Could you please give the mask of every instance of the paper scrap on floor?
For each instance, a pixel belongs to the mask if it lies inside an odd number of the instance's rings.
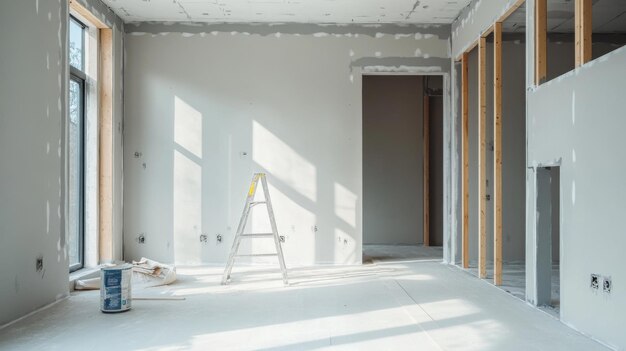
[[[133,288],[141,288],[152,287],[171,284],[176,280],[176,273],[175,266],[171,265],[168,265],[143,257],[138,261],[133,261],[132,264],[133,277],[132,275],[132,284]],[[81,280],[77,280],[75,284],[75,290],[95,290],[100,289],[100,277]]]

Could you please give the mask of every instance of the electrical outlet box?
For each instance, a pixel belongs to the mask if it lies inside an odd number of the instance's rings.
[[[598,290],[600,285],[600,275],[596,274],[591,274],[590,283],[590,288],[595,289],[593,290]]]
[[[200,242],[205,243],[208,241],[208,236],[205,234],[201,234],[199,240],[200,238]]]
[[[145,234],[141,233],[143,234],[140,234],[137,238],[138,243],[141,244],[145,244]]]
[[[612,280],[610,276],[608,277],[603,277],[603,292],[606,293],[611,293],[612,287]]]
[[[36,259],[36,270],[37,272],[41,272],[43,269],[43,256],[38,256]]]

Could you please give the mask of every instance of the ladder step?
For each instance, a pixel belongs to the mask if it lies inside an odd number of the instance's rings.
[[[256,238],[273,238],[275,234],[271,233],[250,233],[248,234],[241,234],[241,237]]]
[[[273,254],[266,253],[268,254],[238,254],[234,257],[268,257],[277,256],[279,255],[275,253]]]
[[[240,219],[236,234],[222,278],[222,285],[228,284],[234,263],[238,257],[277,257],[281,270],[284,285],[288,285],[288,272],[285,263],[281,243],[283,237],[279,237],[268,187],[266,176],[264,173],[255,173],[249,188],[241,219]],[[245,228],[252,210],[255,205],[266,205],[267,213],[271,227],[272,233],[245,233]],[[243,238],[247,239],[256,238],[273,238],[276,246],[276,253],[245,254],[237,254]],[[258,188],[262,188],[264,197],[258,199],[261,201],[254,201]]]

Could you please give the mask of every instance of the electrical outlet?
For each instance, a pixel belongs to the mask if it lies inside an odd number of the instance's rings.
[[[611,293],[612,287],[612,280],[610,276],[608,277],[603,277],[603,291],[606,293]]]
[[[208,241],[208,236],[205,234],[201,234],[199,240],[200,238],[200,242],[205,243]]]
[[[591,274],[590,285],[591,288],[595,290],[598,290],[600,285],[600,276],[597,274]]]
[[[37,272],[41,272],[43,269],[43,256],[38,256],[36,259],[36,270]]]
[[[142,233],[137,237],[137,242],[140,244],[145,244],[145,235],[146,234]]]

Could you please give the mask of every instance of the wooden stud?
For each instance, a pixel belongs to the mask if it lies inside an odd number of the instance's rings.
[[[494,26],[494,164],[494,263],[494,285],[501,285],[502,281],[502,22],[496,22]]]
[[[425,95],[423,101],[423,181],[423,207],[424,211],[423,220],[423,246],[430,246],[430,202],[429,204],[430,196],[430,184],[429,173],[430,169],[429,150],[429,133],[430,135],[429,124],[430,113],[429,104],[430,100],[428,95]]]
[[[539,85],[544,82],[547,76],[547,4],[547,0],[536,0],[535,3],[535,84]]]
[[[113,46],[112,29],[100,29],[99,52],[100,60],[98,84],[99,82],[99,240],[99,262],[109,262],[113,261],[113,232],[112,228],[113,208],[113,124],[112,120],[113,114],[112,80],[113,74],[113,57],[112,59]]]
[[[463,220],[462,227],[462,264],[463,268],[469,268],[469,72],[468,53],[464,53],[462,56],[462,140],[462,213]]]
[[[575,0],[575,68],[579,67],[590,61],[592,58],[592,0]]]
[[[487,110],[486,99],[487,82],[486,81],[486,37],[481,37],[479,41],[479,103],[479,124],[478,137],[479,141],[478,164],[479,175],[478,180],[478,204],[479,208],[478,229],[478,258],[479,278],[483,279],[486,278],[486,246],[487,242],[486,233],[486,210],[487,204],[486,195],[486,114]]]

